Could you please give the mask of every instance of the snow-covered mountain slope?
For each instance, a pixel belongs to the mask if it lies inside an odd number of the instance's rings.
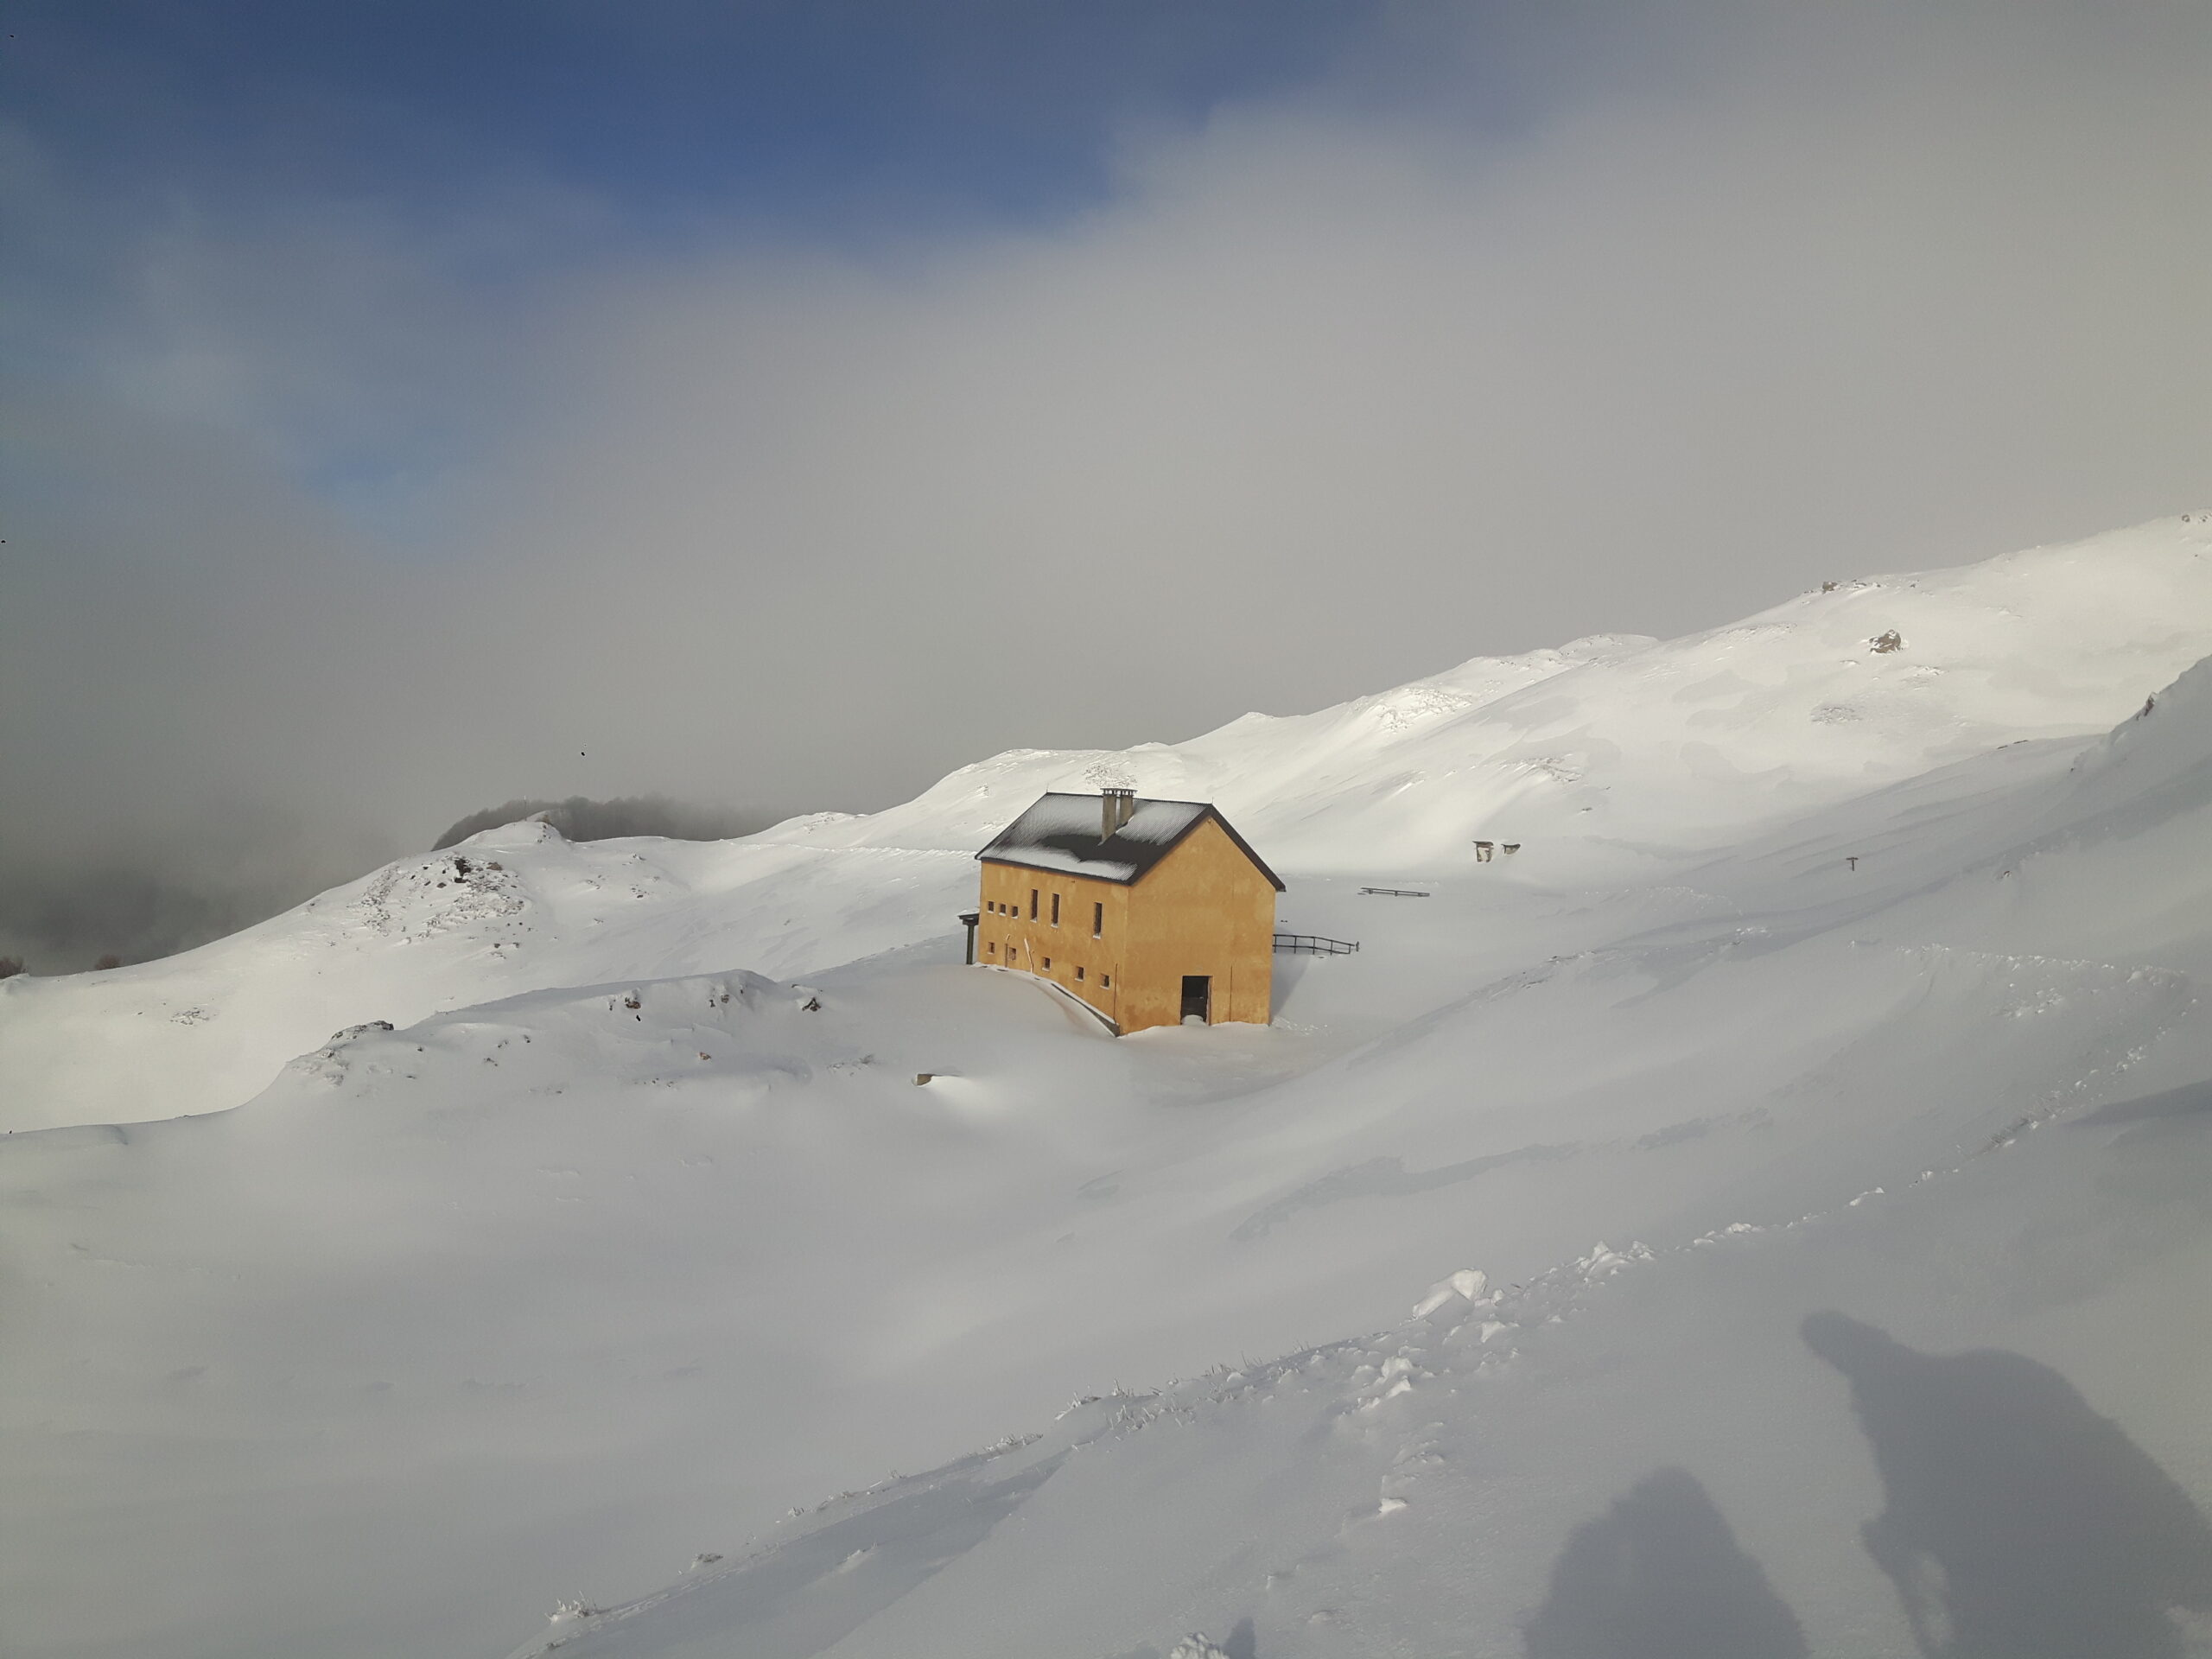
[[[495,830],[448,854],[406,860],[240,934],[177,957],[99,975],[0,982],[0,1128],[143,1121],[237,1105],[334,1030],[378,1018],[398,1022],[532,988],[739,967],[787,976],[947,934],[972,895],[971,853],[1040,792],[1125,780],[1153,797],[1214,799],[1285,874],[1426,878],[1468,870],[1475,838],[1516,842],[1513,880],[1553,890],[1656,880],[1765,828],[2015,741],[2085,737],[2104,730],[2212,648],[2212,515],[2194,514],[1952,570],[1842,582],[1727,627],[1670,642],[1601,638],[1511,659],[1477,659],[1446,673],[1306,716],[1247,716],[1189,742],[1116,752],[1015,752],[958,771],[912,802],[871,817],[803,818],[742,842],[568,844],[539,825]]]
[[[1426,1250],[1433,1280],[1407,1316],[1376,1332],[1083,1403],[996,1449],[826,1504],[632,1605],[556,1615],[516,1656],[891,1656],[1158,1655],[1195,1630],[1184,1655],[1651,1656],[1917,1652],[1912,1615],[1990,1654],[2172,1656],[2212,1649],[2212,1430],[2196,1386],[2212,1355],[2198,1285],[2212,1262],[2212,1045],[2200,994],[2212,957],[2212,663],[2063,772],[1985,791],[1951,781],[1948,818],[1932,826],[1924,799],[1861,816],[1862,868],[1796,909],[1762,907],[1727,930],[1676,926],[1610,954],[1636,988],[1576,1000],[1580,1040],[1627,1073],[1613,1089],[1566,1077],[1543,1109],[1555,1131],[1605,1122],[1617,1135],[1411,1172],[1399,1158],[1351,1162],[1361,1130],[1330,1143],[1338,1170],[1254,1211],[1226,1238],[1255,1251],[1331,1206],[1370,1211],[1322,1250],[1357,1255],[1363,1232]],[[1496,1104],[1423,1105],[1418,1083],[1372,1069],[1416,1051],[1432,1094],[1467,1085],[1438,1020],[1362,1054],[1335,1099],[1395,1102],[1393,1146],[1451,1135],[1433,1157],[1484,1145]],[[1490,1069],[1558,1037],[1528,979],[1490,992],[1493,1029],[1462,1055]],[[2071,953],[2144,915],[2145,888],[2170,899],[2145,962],[2082,960]],[[1543,1227],[1563,1207],[1566,1236],[1609,1211],[1620,1247],[1563,1248]],[[1217,1223],[1177,1242],[1208,1275],[1230,1269]],[[1236,1161],[1280,1176],[1295,1160],[1257,1136]],[[1739,897],[1774,881],[1773,855],[1744,861]],[[1739,1109],[1630,1136],[1689,1103]],[[1891,1556],[1862,1549],[1859,1526],[1883,1513]],[[1530,1098],[1534,1069],[1485,1082],[1504,1096]],[[1306,1259],[1283,1276],[1309,1292],[1329,1276]],[[1978,824],[1982,857],[1957,857],[1961,828]],[[1454,1188],[1450,1214],[1424,1216],[1426,1195]],[[1744,1086],[1762,1060],[1789,1071]],[[1988,756],[1983,782],[2018,766]],[[1291,1109],[1286,1135],[1315,1138]]]
[[[1842,1376],[1796,1334],[1804,1313],[1835,1306],[1923,1351],[1995,1342],[2065,1374],[2200,1503],[2212,1498],[2212,1452],[2193,1389],[2212,1338],[2182,1287],[2207,1256],[2202,1114],[2069,1123],[2212,1077],[2212,667],[2139,690],[2109,639],[2066,696],[2117,703],[2094,736],[2045,714],[1830,791],[1795,817],[1744,801],[1736,843],[1717,850],[1675,823],[1641,871],[1616,855],[1438,868],[1423,899],[1363,896],[1370,870],[1289,869],[1287,921],[1363,944],[1354,957],[1284,960],[1277,1023],[1110,1039],[1023,977],[961,968],[945,918],[972,874],[962,852],[894,849],[897,813],[709,849],[507,840],[461,851],[512,875],[523,911],[376,935],[361,918],[378,878],[190,957],[233,963],[224,1018],[276,995],[310,917],[362,984],[401,957],[446,975],[423,1013],[325,1004],[308,1050],[245,1107],[201,1117],[0,1138],[0,1249],[10,1269],[10,1343],[0,1346],[1,1522],[0,1646],[27,1656],[501,1654],[563,1599],[642,1604],[550,1626],[565,1655],[1158,1655],[1202,1627],[1230,1654],[1514,1654],[1566,1536],[1666,1464],[1690,1471],[1637,1500],[1713,1534],[1708,1499],[1822,1653],[1910,1654],[1914,1638],[1855,1529],[1881,1508]],[[1302,804],[1313,848],[1381,809],[1319,788]],[[2205,555],[2158,526],[2120,544],[2149,570],[2196,570]],[[522,963],[492,965],[491,927],[534,921]],[[671,870],[666,903],[613,887],[623,868]],[[1911,1367],[1847,1332],[1840,1365]],[[2164,660],[2176,615],[2145,616],[2144,663]],[[433,918],[457,901],[425,873],[409,899]],[[672,1593],[652,1594],[696,1554],[721,1554]],[[976,809],[956,778],[931,823]]]
[[[401,861],[246,931],[175,957],[92,975],[0,981],[0,1128],[137,1122],[222,1109],[251,1097],[293,1057],[321,1045],[334,1031],[378,1019],[409,1025],[432,1014],[539,988],[748,966],[796,976],[944,932],[975,883],[970,859],[947,853],[639,840],[571,843],[539,822],[488,830],[451,849]]]
[[[1674,640],[1600,637],[1512,659],[1487,659],[1315,714],[1283,719],[1251,714],[1190,742],[1109,753],[1014,752],[957,772],[909,804],[863,819],[797,827],[810,843],[973,849],[1039,792],[1127,781],[1151,797],[1215,800],[1280,869],[1343,873],[1462,869],[1474,838],[1521,842],[1520,865],[1535,879],[1581,882],[1649,876],[1684,854],[1737,843],[1747,832],[2012,741],[2101,732],[2212,648],[2212,516],[2190,513],[2061,547],[2037,549],[1953,569],[1841,582],[1723,628]]]

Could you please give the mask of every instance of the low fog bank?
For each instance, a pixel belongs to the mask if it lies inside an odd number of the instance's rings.
[[[70,869],[35,867],[0,872],[0,957],[21,963],[28,972],[70,973],[93,967],[110,955],[126,963],[168,956],[232,932],[289,906],[315,892],[288,887],[226,888],[205,885],[180,874],[155,869],[110,867]]]
[[[111,956],[125,964],[173,955],[241,930],[377,867],[402,850],[370,834],[294,836],[281,832],[214,843],[181,841],[175,844],[112,842],[92,847],[51,846],[0,856],[0,957],[15,959],[34,974],[59,974],[85,971]]]
[[[448,827],[432,844],[432,850],[442,850],[484,830],[539,816],[569,841],[591,841],[639,836],[699,841],[727,839],[749,835],[766,828],[788,815],[683,802],[660,795],[598,800],[575,795],[564,800],[516,799],[469,814]]]
[[[406,854],[412,840],[384,829],[235,807],[211,818],[146,810],[133,825],[89,837],[49,836],[35,846],[0,844],[0,961],[18,962],[30,973],[50,975],[85,971],[111,957],[126,964],[173,955],[240,931]],[[576,795],[563,800],[521,798],[467,815],[436,838],[437,849],[479,831],[541,813],[571,841],[643,835],[708,841],[749,834],[789,816],[652,795],[599,800]]]

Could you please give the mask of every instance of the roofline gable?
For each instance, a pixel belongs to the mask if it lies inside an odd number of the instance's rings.
[[[1205,811],[1171,843],[1167,850],[1171,852],[1205,822],[1214,822],[1278,893],[1287,892],[1286,885],[1219,811],[1211,804],[1207,804]]]
[[[1233,844],[1279,893],[1287,891],[1285,884],[1212,803],[1161,800],[1160,804],[1198,808],[1186,823],[1160,847],[1158,855],[1128,877],[1118,877],[1085,870],[1066,870],[995,853],[1007,834],[1036,804],[1014,819],[974,856],[980,861],[1073,875],[1116,885],[1135,886],[1185,842],[1203,824],[1210,821],[1218,825]],[[1042,801],[1058,791],[1048,791],[1038,800]],[[1158,800],[1161,798],[1142,798],[1147,800]]]

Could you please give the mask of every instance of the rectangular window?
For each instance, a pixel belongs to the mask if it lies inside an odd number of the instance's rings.
[[[1042,967],[1046,969],[1051,969],[1052,958],[1046,957],[1042,959]]]
[[[1062,895],[1057,892],[1051,896],[1050,924],[1056,927],[1059,925]]]
[[[1093,938],[1102,938],[1103,928],[1103,902],[1094,903]]]
[[[1111,975],[1102,975],[1100,984],[1102,988],[1111,988]]]
[[[995,941],[986,944],[987,954],[996,954],[996,944]]]
[[[1075,969],[1075,978],[1079,982],[1085,980],[1085,969],[1079,965]]]
[[[1032,889],[1029,897],[1029,919],[1033,921],[1039,918],[1039,890]]]

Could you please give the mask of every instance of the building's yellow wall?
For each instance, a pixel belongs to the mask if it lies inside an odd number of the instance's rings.
[[[1132,887],[1087,876],[1058,873],[985,861],[982,868],[976,961],[986,965],[1017,968],[1052,980],[1121,1027],[1122,953],[1128,936],[1128,916]],[[1057,927],[1052,921],[1052,899],[1056,893],[1061,899],[1061,920]],[[1094,938],[1095,906],[1103,906],[1103,930]],[[1037,895],[1037,917],[1029,918],[1031,894]],[[1008,913],[995,912],[994,904],[1006,905]]]
[[[1103,1014],[1123,1033],[1179,1021],[1182,978],[1188,974],[1211,976],[1213,1021],[1268,1024],[1271,1012],[1274,889],[1217,824],[1209,818],[1133,886],[988,861],[982,862],[976,960],[982,964],[1015,968],[1052,981]],[[1094,906],[1103,906],[1103,929],[1094,938]],[[1061,924],[1052,925],[1052,899],[1061,897]],[[1037,918],[1029,916],[1032,893],[1037,899]]]
[[[1179,1021],[1182,977],[1210,976],[1213,1021],[1267,1024],[1270,1020],[1275,889],[1217,823],[1208,818],[1133,887],[1123,966],[1128,993],[1122,1001],[1120,1023],[1124,1033]]]

